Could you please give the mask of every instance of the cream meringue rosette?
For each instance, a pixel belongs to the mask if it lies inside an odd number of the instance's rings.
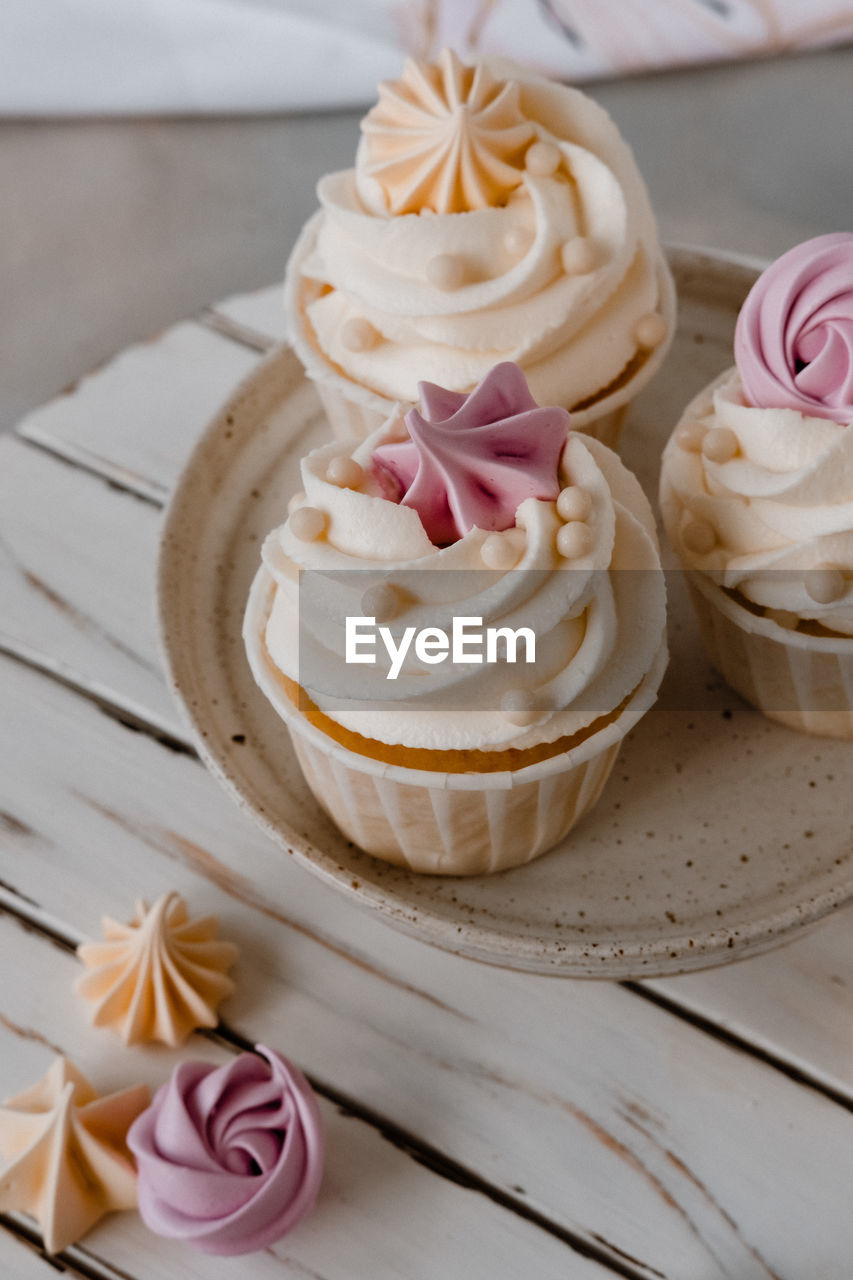
[[[255,678],[287,723],[309,785],[341,829],[366,850],[414,869],[459,875],[495,870],[528,860],[552,846],[598,797],[624,734],[653,703],[665,664],[665,593],[651,512],[637,481],[604,444],[568,429],[565,410],[536,407],[516,366],[499,365],[469,397],[422,385],[423,413],[397,414],[365,441],[328,444],[302,460],[303,489],[286,523],[268,536],[247,610],[243,634]],[[452,629],[454,618],[476,618],[484,629],[531,630],[535,637],[535,661],[450,661],[427,668],[410,647],[393,678],[391,657],[355,667],[344,662],[346,618],[369,614],[385,624],[399,650],[407,634]]]
[[[627,145],[604,110],[582,93],[508,64],[465,66],[447,49],[434,65],[408,61],[400,80],[380,85],[378,103],[365,117],[354,169],[328,174],[318,183],[320,210],[307,224],[289,260],[284,293],[292,342],[321,395],[337,435],[365,435],[385,421],[396,402],[413,405],[421,378],[469,392],[499,359],[521,365],[537,401],[571,409],[574,426],[614,443],[627,404],[660,365],[674,330],[674,287],[660,247],[646,188]]]
[[[835,234],[816,238],[786,253],[759,278],[740,313],[735,340],[736,364],[689,403],[664,453],[661,480],[661,505],[668,538],[690,574],[694,597],[713,661],[738,691],[769,715],[802,730],[853,737],[853,323],[853,235]]]

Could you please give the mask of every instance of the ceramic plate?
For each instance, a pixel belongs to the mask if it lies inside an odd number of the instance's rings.
[[[265,533],[284,519],[287,499],[299,486],[298,459],[328,435],[316,396],[290,349],[275,350],[238,389],[197,445],[177,486],[164,527],[160,569],[161,630],[171,681],[207,764],[237,800],[287,852],[350,898],[353,903],[430,943],[479,960],[530,971],[613,978],[674,974],[744,957],[779,943],[853,897],[853,862],[848,795],[853,746],[794,733],[758,715],[723,685],[704,658],[682,582],[670,573],[670,667],[659,702],[628,738],[598,806],[557,849],[525,867],[470,880],[419,876],[382,863],[348,843],[327,820],[304,784],[284,727],[252,682],[240,636],[242,610]],[[661,448],[687,400],[729,364],[737,311],[757,273],[757,265],[687,248],[669,251],[681,302],[678,335],[663,370],[634,404],[623,437],[622,455],[654,496]],[[263,890],[275,899],[275,882]]]

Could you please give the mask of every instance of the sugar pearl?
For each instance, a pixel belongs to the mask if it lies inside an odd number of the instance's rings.
[[[651,312],[639,318],[634,328],[634,338],[640,348],[650,350],[659,345],[667,334],[667,323],[658,312]]]
[[[464,259],[458,255],[448,254],[438,254],[429,260],[426,265],[426,275],[430,284],[443,291],[452,291],[462,287],[466,282],[468,272],[467,265]]]
[[[304,490],[300,490],[292,495],[288,502],[288,514],[291,515],[298,509],[304,505],[307,499]]]
[[[314,507],[308,506],[301,506],[290,515],[289,523],[291,531],[295,537],[302,541],[313,541],[320,537],[326,528],[326,516],[324,512]]]
[[[692,519],[684,528],[681,535],[683,544],[688,550],[701,555],[709,553],[715,546],[717,541],[716,532],[712,525],[703,519]]]
[[[732,459],[739,452],[739,445],[737,437],[733,431],[728,428],[723,427],[709,429],[702,438],[701,449],[704,456],[711,461],[722,464]]]
[[[707,428],[701,422],[692,422],[679,427],[676,433],[676,441],[680,448],[688,452],[700,452],[702,448],[702,443],[707,432]]]
[[[828,604],[837,600],[844,595],[847,585],[842,571],[837,567],[830,564],[816,566],[804,574],[804,583],[807,594],[816,602],[822,604]]]
[[[363,617],[373,617],[380,623],[389,621],[395,617],[399,611],[400,605],[400,599],[397,592],[393,586],[387,583],[379,583],[368,588],[363,594],[361,600],[361,606]]]
[[[576,237],[562,244],[560,253],[563,270],[570,275],[584,275],[589,273],[597,266],[598,256],[595,247],[591,241],[583,237]]]
[[[340,455],[331,459],[326,470],[326,480],[341,488],[357,489],[363,480],[364,474],[363,468],[353,459],[344,455]]]
[[[370,321],[361,317],[349,318],[343,325],[341,332],[341,341],[348,350],[358,353],[373,349],[380,340],[381,334]]]
[[[564,521],[583,521],[587,519],[592,509],[592,500],[590,494],[584,489],[578,486],[572,485],[561,490],[556,502],[556,508],[559,515]]]
[[[547,141],[537,141],[530,146],[525,155],[525,168],[532,176],[545,178],[552,176],[560,166],[561,160],[561,153],[559,148],[555,143]]]
[[[558,553],[566,559],[579,559],[590,552],[592,545],[592,537],[588,526],[578,521],[573,521],[564,525],[558,532],[556,536],[556,545]]]
[[[537,707],[535,695],[531,691],[524,689],[508,690],[501,698],[500,707],[501,712],[505,719],[516,726],[523,727],[531,724],[537,717]]]
[[[512,227],[506,234],[503,241],[505,249],[511,254],[520,257],[527,253],[533,241],[533,233],[525,227]]]
[[[480,552],[483,563],[489,568],[501,570],[507,570],[513,568],[521,557],[525,544],[525,538],[522,530],[515,529],[504,532],[498,532],[490,534],[481,545]]]

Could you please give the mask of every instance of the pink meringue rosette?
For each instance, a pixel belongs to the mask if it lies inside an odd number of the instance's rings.
[[[158,1235],[181,1240],[204,1253],[228,1257],[264,1249],[294,1227],[313,1207],[322,1177],[324,1147],[323,1124],[315,1096],[301,1072],[282,1055],[259,1044],[254,1054],[246,1053],[221,1068],[202,1062],[182,1062],[130,1129],[127,1140],[138,1166],[140,1214],[148,1227]]]
[[[711,660],[735,689],[767,715],[802,731],[853,739],[853,233],[834,233],[809,240],[780,257],[756,281],[738,317],[734,345],[736,364],[689,403],[664,453],[661,480],[661,505],[668,537],[689,573],[690,586]]]

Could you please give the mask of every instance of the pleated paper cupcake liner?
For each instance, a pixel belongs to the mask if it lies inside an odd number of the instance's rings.
[[[853,740],[853,638],[820,637],[785,629],[769,618],[752,613],[701,574],[688,573],[690,590],[710,660],[733,689],[768,717],[809,734]]]
[[[288,697],[268,657],[263,638],[275,583],[263,567],[256,576],[250,596],[245,633],[248,656],[256,681],[286,723],[307,783],[319,803],[346,836],[375,856],[418,872],[462,876],[494,872],[529,862],[558,843],[598,799],[613,766],[622,739],[654,702],[668,659],[663,643],[651,668],[618,715],[602,729],[568,751],[511,772],[445,773],[387,763],[337,743],[307,718]]]

